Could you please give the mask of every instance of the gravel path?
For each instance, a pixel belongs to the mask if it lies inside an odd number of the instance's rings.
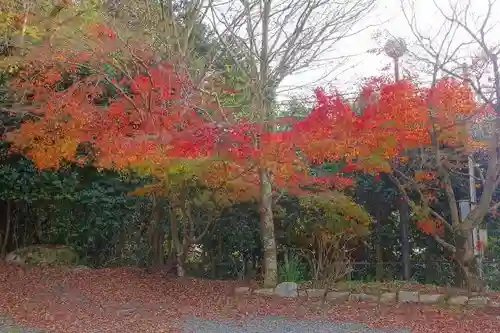
[[[211,321],[194,319],[186,321],[184,328],[185,333],[410,333],[410,330],[404,329],[397,330],[379,329],[372,329],[360,324],[311,320],[297,320],[274,317],[264,317],[257,319],[246,321],[239,325],[233,321]]]
[[[400,330],[372,329],[360,324],[311,320],[297,320],[275,317],[262,317],[264,318],[246,321],[241,324],[230,321],[212,321],[197,319],[186,320],[183,331],[186,333],[310,333],[408,333],[411,331],[404,329]],[[25,328],[18,326],[9,318],[5,316],[0,316],[0,333],[43,333],[43,330],[31,328]]]
[[[43,330],[32,328],[24,328],[16,325],[14,321],[10,318],[8,316],[0,315],[0,333],[44,333]]]

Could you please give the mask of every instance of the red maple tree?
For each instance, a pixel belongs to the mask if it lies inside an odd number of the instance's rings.
[[[306,146],[302,131],[306,132],[314,123],[323,120],[315,118],[324,107],[322,97],[318,94],[318,105],[307,120],[295,123],[286,131],[262,131],[260,124],[231,117],[231,110],[222,108],[212,92],[208,94],[190,79],[189,73],[168,62],[157,63],[146,49],[125,47],[107,26],[92,24],[88,35],[94,46],[89,50],[59,50],[41,46],[35,57],[28,58],[28,63],[12,85],[29,97],[23,104],[35,117],[7,136],[15,149],[22,150],[41,168],[58,168],[63,161],[82,163],[90,161],[100,168],[112,168],[120,170],[138,167],[145,168],[151,173],[163,174],[168,167],[181,161],[196,160],[205,162],[198,175],[209,185],[231,184],[230,188],[243,196],[257,194],[258,178],[255,170],[263,164],[272,174],[275,187],[300,194],[304,187],[320,189],[342,188],[352,184],[351,180],[340,175],[312,177],[308,169],[313,159],[297,153],[298,150],[311,151],[313,146]],[[120,73],[108,74],[105,69],[118,60],[112,56],[117,50],[129,52],[128,60],[135,69],[135,75]],[[341,143],[335,156],[340,157],[346,152],[346,143]],[[92,146],[92,153],[81,154],[82,144]],[[222,92],[235,93],[230,87],[218,87]],[[86,70],[91,74],[81,75],[81,70]],[[114,96],[108,97],[110,89],[114,91]]]
[[[442,188],[435,163],[428,159],[424,161],[417,153],[427,151],[436,145],[441,149],[441,156],[455,154],[466,156],[467,152],[476,146],[471,138],[464,121],[475,116],[478,110],[471,91],[464,83],[448,78],[443,78],[430,88],[422,88],[407,80],[392,82],[384,77],[367,80],[360,94],[360,108],[356,111],[336,94],[327,95],[323,90],[316,90],[318,104],[307,118],[296,124],[296,142],[303,152],[312,162],[319,163],[335,160],[345,160],[347,164],[345,171],[358,170],[375,174],[382,172],[389,174],[404,193],[404,197],[412,203],[414,210],[418,211],[419,220],[417,224],[424,232],[432,234],[441,234],[444,226],[443,220],[431,207],[436,197],[436,189]],[[421,197],[411,201],[406,193],[407,183],[414,184]],[[403,164],[407,166],[404,172],[400,171]]]

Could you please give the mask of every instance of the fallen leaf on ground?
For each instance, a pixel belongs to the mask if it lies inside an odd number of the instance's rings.
[[[34,269],[22,277],[18,276],[16,267],[0,263],[0,313],[13,317],[20,326],[43,328],[58,333],[113,332],[133,333],[140,332],[180,332],[183,319],[196,317],[206,319],[232,319],[236,322],[261,316],[285,316],[293,318],[356,322],[363,323],[375,328],[409,328],[413,333],[436,332],[470,333],[475,332],[489,333],[498,332],[500,309],[479,309],[452,311],[430,306],[410,304],[382,305],[364,302],[322,305],[317,302],[298,299],[285,299],[265,297],[233,297],[233,292],[238,283],[234,281],[213,281],[188,278],[178,279],[167,279],[136,268],[112,268],[74,272],[54,268]]]

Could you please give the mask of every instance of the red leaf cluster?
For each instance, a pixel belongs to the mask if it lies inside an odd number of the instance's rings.
[[[444,223],[436,219],[429,217],[430,218],[425,218],[420,220],[416,222],[418,228],[423,232],[430,235],[434,234],[441,235],[444,233]]]
[[[445,78],[429,89],[422,89],[409,81],[389,82],[384,79],[368,81],[360,94],[360,105],[357,111],[335,94],[328,96],[321,90],[316,91],[318,103],[309,116],[296,125],[300,138],[302,151],[314,161],[319,162],[332,160],[347,159],[349,169],[362,168],[377,169],[377,165],[367,165],[361,162],[375,156],[381,161],[379,166],[382,170],[387,167],[383,162],[391,160],[401,155],[403,150],[424,146],[430,143],[430,134],[434,127],[438,127],[443,143],[450,143],[447,137],[453,137],[454,143],[465,143],[468,138],[464,132],[465,126],[459,122],[477,110],[472,93],[469,88],[455,80]]]
[[[150,66],[151,61],[146,52],[131,53],[140,70],[132,77],[111,78],[103,73],[96,73],[83,78],[75,78],[72,84],[64,89],[55,89],[65,74],[75,77],[79,68],[74,63],[85,60],[88,66],[103,66],[113,61],[105,54],[97,64],[87,63],[95,58],[85,56],[86,52],[44,54],[40,61],[34,58],[14,84],[19,90],[30,92],[32,109],[40,116],[36,121],[24,123],[19,130],[8,135],[16,148],[25,150],[40,168],[59,167],[61,160],[82,161],[77,152],[79,145],[88,141],[94,147],[93,162],[100,167],[123,169],[146,162],[155,165],[168,165],[175,160],[204,159],[213,161],[209,178],[221,180],[256,166],[264,166],[270,170],[276,186],[295,191],[311,186],[327,189],[333,186],[343,188],[352,184],[352,180],[345,177],[344,173],[360,170],[373,173],[387,171],[392,160],[401,157],[402,150],[429,144],[429,129],[439,126],[444,141],[466,140],[455,120],[472,113],[476,109],[470,90],[458,81],[443,79],[430,89],[422,89],[408,81],[393,82],[383,79],[370,79],[360,93],[360,103],[356,109],[336,94],[327,94],[321,89],[316,90],[317,103],[306,118],[298,121],[285,120],[289,129],[282,131],[268,131],[262,123],[232,119],[230,110],[222,109],[212,94],[206,94],[190,78],[189,73],[166,62]],[[348,164],[339,174],[310,177],[310,164],[320,164],[327,161],[344,161]],[[102,48],[106,46],[102,39],[114,40],[114,33],[103,25],[91,26],[90,33],[99,41]],[[104,96],[104,83],[114,86],[117,96],[104,105],[95,102]],[[247,184],[257,184],[255,172],[245,174]],[[215,163],[222,160],[228,163]]]

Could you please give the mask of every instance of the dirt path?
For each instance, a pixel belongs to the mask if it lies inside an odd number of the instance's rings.
[[[315,320],[281,322],[282,326],[292,325],[291,332],[302,327],[317,327],[319,332],[350,332],[343,329],[344,325],[355,325],[362,332],[443,332],[451,331],[455,333],[470,332],[498,332],[499,313],[488,313],[481,310],[471,311],[445,311],[439,308],[411,305],[382,306],[373,304],[360,303],[320,306],[316,301],[290,300],[256,297],[236,298],[232,295],[236,282],[167,279],[153,275],[149,275],[137,269],[109,269],[69,272],[60,270],[36,269],[20,278],[15,267],[0,265],[0,313],[8,314],[24,327],[40,327],[56,333],[114,332],[196,332],[203,333],[214,332],[211,327],[225,327],[229,330],[240,322],[250,329],[256,324],[266,322],[270,332],[276,332],[276,317],[286,317],[303,320]],[[378,331],[370,330],[357,324],[365,324],[373,328],[384,329]],[[32,333],[40,331],[25,331]]]

